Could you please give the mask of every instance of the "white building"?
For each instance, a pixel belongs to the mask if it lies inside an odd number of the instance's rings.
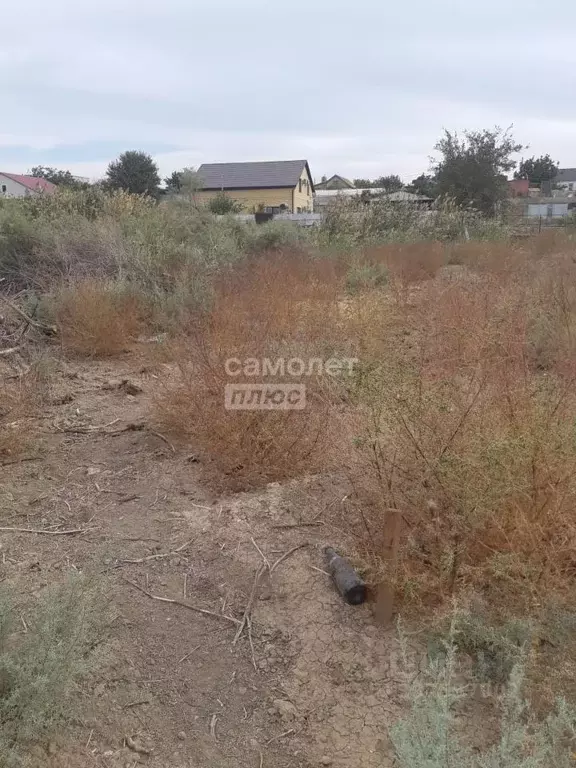
[[[576,192],[576,168],[568,168],[566,169],[559,169],[556,176],[553,181],[554,185],[563,189],[566,193]]]
[[[563,198],[559,197],[553,197],[551,198],[545,198],[535,199],[527,203],[526,208],[526,215],[532,217],[541,217],[549,219],[563,217],[576,212],[576,198],[567,197]]]
[[[24,197],[41,194],[51,194],[58,188],[54,184],[44,179],[31,176],[0,172],[0,197]]]

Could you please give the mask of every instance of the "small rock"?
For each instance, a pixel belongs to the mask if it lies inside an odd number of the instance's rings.
[[[283,720],[291,721],[297,717],[298,713],[296,708],[290,701],[277,699],[273,701],[274,707]]]
[[[142,388],[127,379],[123,379],[121,383],[120,388],[129,395],[134,396],[143,392]]]
[[[56,744],[53,740],[48,743],[47,751],[49,755],[55,755],[58,749]]]
[[[111,379],[104,383],[102,387],[103,390],[114,390],[119,389],[122,385],[122,380],[118,379]]]
[[[184,741],[186,738],[186,733],[183,731],[179,731],[181,732],[178,732],[177,736],[180,741]]]
[[[240,695],[244,695],[247,694],[248,691],[246,687],[241,686],[241,687],[238,688],[238,692]]]
[[[333,761],[330,757],[325,755],[326,756],[322,756],[321,761],[320,761],[323,766],[328,766],[332,765]]]
[[[86,471],[87,476],[93,476],[99,474],[101,471],[101,469],[97,467],[88,467]]]
[[[103,695],[105,692],[106,688],[105,683],[100,683],[95,686],[94,691],[94,695],[98,697]]]

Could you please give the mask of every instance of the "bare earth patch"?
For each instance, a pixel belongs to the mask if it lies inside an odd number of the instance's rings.
[[[341,544],[344,534],[331,525],[332,511],[342,501],[343,489],[305,480],[284,485],[271,484],[259,492],[220,496],[201,481],[210,471],[189,448],[172,445],[148,425],[147,416],[156,381],[135,355],[119,363],[69,363],[55,384],[52,402],[38,422],[41,438],[35,458],[1,467],[0,518],[2,527],[84,531],[68,535],[44,535],[14,531],[0,532],[0,578],[13,583],[22,594],[35,594],[73,569],[101,574],[106,581],[113,614],[110,662],[94,680],[85,682],[78,694],[74,724],[49,743],[32,748],[36,765],[73,768],[92,765],[116,768],[139,765],[178,768],[186,766],[346,766],[362,768],[392,765],[386,730],[398,713],[404,689],[397,663],[395,632],[378,626],[370,606],[345,606],[325,574],[319,544]],[[259,581],[248,622],[236,645],[233,641],[265,557],[272,564],[292,550],[288,556]],[[203,615],[181,604],[154,600],[150,595],[178,600],[220,615]],[[127,378],[135,387],[121,384]]]

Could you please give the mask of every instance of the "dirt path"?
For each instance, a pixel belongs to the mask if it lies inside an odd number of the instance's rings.
[[[393,631],[378,627],[368,606],[353,609],[342,602],[323,573],[319,544],[328,539],[338,546],[339,533],[331,524],[329,507],[341,499],[341,489],[308,482],[269,486],[260,492],[218,496],[200,481],[207,470],[189,448],[172,447],[159,435],[138,426],[145,424],[155,381],[135,358],[126,358],[121,365],[70,364],[54,388],[53,401],[40,424],[43,442],[38,459],[1,468],[0,513],[3,526],[42,528],[58,523],[90,531],[79,535],[53,536],[13,533],[0,534],[1,556],[0,575],[24,591],[35,592],[73,568],[105,574],[114,612],[111,661],[94,683],[81,691],[76,725],[51,744],[50,754],[38,747],[38,765],[75,768],[92,765],[114,768],[144,764],[156,768],[239,766],[254,768],[333,765],[363,768],[392,765],[386,730],[398,712],[403,692],[393,661],[398,655]],[[255,544],[271,563],[298,546],[259,587],[250,629],[233,645],[238,624],[151,599],[129,581],[155,595],[186,600],[199,607],[240,619],[249,599],[262,557]],[[128,395],[125,388],[109,388],[109,380],[126,378],[143,391]],[[124,744],[128,735],[151,753],[137,753]],[[322,526],[278,527],[316,519],[322,514]]]

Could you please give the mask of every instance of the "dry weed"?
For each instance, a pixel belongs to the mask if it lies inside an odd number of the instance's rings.
[[[346,413],[354,451],[349,471],[362,503],[355,526],[376,579],[386,578],[404,600],[440,602],[466,584],[501,599],[513,597],[517,610],[551,591],[562,591],[573,576],[576,564],[573,554],[576,546],[576,445],[574,431],[576,407],[572,307],[576,273],[553,262],[533,270],[525,262],[522,269],[495,276],[484,273],[474,281],[432,282],[419,294],[406,318],[408,334],[389,347],[386,359],[373,360],[355,381],[353,412]],[[544,316],[558,342],[547,351],[546,364],[534,358],[543,352],[534,348],[534,323]]]
[[[37,414],[42,398],[44,385],[33,367],[27,374],[6,376],[0,380],[0,461],[12,461],[26,452],[32,442],[34,431],[34,418]]]
[[[290,376],[285,370],[269,377],[261,370],[252,375],[240,372],[242,361],[287,361],[296,358],[308,365],[310,358],[332,358],[340,342],[339,297],[343,283],[333,263],[306,260],[296,254],[258,259],[219,281],[216,286],[213,307],[172,349],[172,358],[177,362],[178,376],[176,384],[166,390],[157,403],[158,416],[165,427],[188,438],[214,458],[222,470],[249,485],[289,477],[319,468],[324,461],[330,428],[331,397],[329,384],[317,376]],[[272,410],[232,411],[225,408],[224,396],[226,384],[282,383],[303,383],[306,388],[306,410]],[[235,359],[239,374],[233,377],[226,373],[226,360]]]
[[[59,334],[64,349],[77,354],[90,357],[100,357],[117,355],[127,350],[143,325],[144,309],[140,299],[120,286],[91,279],[85,280],[66,285],[57,292],[54,299],[55,306],[54,311]]]

